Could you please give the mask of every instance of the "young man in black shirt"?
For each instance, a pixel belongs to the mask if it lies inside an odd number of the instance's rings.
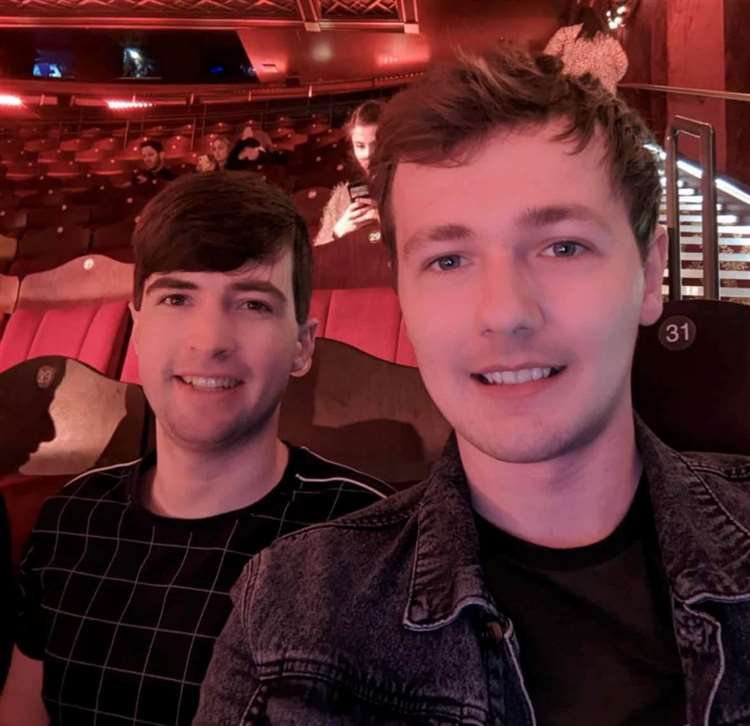
[[[134,233],[135,273],[132,313],[141,380],[156,421],[156,452],[145,459],[83,474],[44,504],[20,570],[21,591],[17,638],[8,682],[0,700],[1,724],[190,724],[214,642],[232,607],[228,592],[249,557],[283,534],[356,510],[382,498],[388,487],[361,473],[330,462],[305,449],[288,446],[278,438],[279,405],[290,376],[304,376],[311,363],[316,322],[308,319],[311,291],[311,255],[305,224],[286,195],[250,174],[211,173],[180,178],[155,197],[144,210]]]
[[[238,605],[216,646],[195,724],[202,726],[245,723],[364,724],[505,724],[515,726],[698,726],[748,722],[750,712],[750,458],[675,452],[658,440],[634,414],[629,383],[637,329],[660,318],[667,236],[656,224],[662,190],[644,122],[593,78],[566,75],[555,57],[508,51],[464,56],[445,67],[436,67],[390,102],[380,123],[372,167],[384,238],[393,253],[403,314],[426,387],[456,433],[425,483],[361,512],[285,539],[251,560],[237,585]],[[335,577],[319,564],[325,557],[336,561]],[[285,598],[293,582],[301,595]]]
[[[165,164],[164,159],[164,151],[162,143],[158,140],[154,139],[150,139],[143,142],[139,146],[143,160],[144,169],[133,172],[132,184],[137,187],[151,182],[175,180],[176,176]]]

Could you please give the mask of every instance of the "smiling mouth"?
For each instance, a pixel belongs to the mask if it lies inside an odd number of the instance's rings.
[[[561,373],[566,367],[535,367],[524,369],[487,372],[487,373],[472,374],[472,378],[478,381],[484,385],[517,385],[551,378]]]
[[[242,384],[241,380],[230,377],[215,377],[193,376],[175,376],[175,378],[183,384],[199,391],[223,391],[235,388]]]

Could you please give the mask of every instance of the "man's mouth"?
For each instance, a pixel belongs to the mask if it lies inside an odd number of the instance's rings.
[[[193,376],[178,376],[174,377],[184,384],[189,386],[198,391],[215,391],[228,390],[236,387],[242,384],[242,380],[231,377]]]
[[[562,372],[565,367],[559,367],[548,366],[544,367],[533,367],[510,370],[504,370],[490,371],[472,374],[472,378],[485,385],[517,385],[550,378],[555,376]]]

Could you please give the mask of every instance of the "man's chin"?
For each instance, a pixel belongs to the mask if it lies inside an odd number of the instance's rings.
[[[214,454],[232,450],[242,446],[255,437],[261,427],[251,422],[243,422],[230,425],[208,429],[202,431],[182,426],[165,426],[165,432],[170,439],[182,449],[196,453]]]

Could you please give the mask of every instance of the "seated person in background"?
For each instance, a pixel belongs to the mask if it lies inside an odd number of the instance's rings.
[[[385,242],[397,261],[399,301],[424,383],[455,434],[426,481],[364,511],[279,541],[249,563],[235,588],[237,606],[220,637],[204,684],[196,726],[235,724],[483,724],[579,726],[694,726],[747,723],[750,710],[750,457],[678,453],[660,441],[632,411],[631,370],[638,329],[660,319],[667,238],[657,223],[662,194],[656,157],[644,146],[652,138],[641,118],[601,86],[565,74],[557,57],[507,52],[464,55],[445,67],[435,67],[389,102],[379,128],[373,171]]]
[[[228,592],[249,557],[285,533],[347,513],[380,499],[389,489],[384,483],[278,440],[279,406],[290,376],[302,376],[310,368],[316,322],[308,319],[311,294],[311,253],[305,225],[287,196],[254,175],[217,173],[186,175],[164,189],[144,208],[134,234],[135,262],[133,332],[144,391],[156,418],[156,452],[142,460],[82,474],[44,504],[20,570],[19,627],[9,678],[0,700],[0,725],[31,726],[52,722],[77,726],[109,723],[190,724],[198,702],[199,688],[216,639],[232,607]]]
[[[154,139],[145,141],[140,144],[140,149],[143,160],[144,169],[134,171],[132,179],[132,185],[137,186],[142,185],[154,180],[173,181],[177,176],[164,164],[164,151],[163,146],[159,140]]]
[[[369,176],[369,166],[374,147],[378,123],[384,107],[381,101],[367,101],[356,108],[352,115],[347,128],[355,163],[358,168],[358,177],[352,185],[340,183],[335,186],[323,212],[319,231],[314,241],[315,246],[330,243],[367,225],[379,221],[378,211],[368,191],[362,196],[350,195],[350,187],[365,190]]]
[[[5,680],[9,664],[13,643],[15,612],[15,590],[12,566],[11,551],[10,528],[4,497],[0,493],[0,689]]]
[[[235,170],[248,171],[257,169],[258,165],[269,164],[277,165],[286,163],[286,157],[280,152],[265,152],[258,139],[252,138],[240,139],[235,145],[230,153],[225,165],[225,170]]]
[[[211,155],[220,169],[224,168],[227,162],[232,146],[230,139],[226,136],[222,135],[212,139],[210,146]]]
[[[196,165],[196,172],[209,172],[218,170],[218,165],[215,159],[211,155],[205,154],[201,154],[198,158]]]
[[[260,144],[262,150],[268,152],[272,152],[275,150],[275,146],[268,133],[258,126],[254,121],[250,121],[243,129],[239,138],[242,140],[253,138],[257,139]]]

